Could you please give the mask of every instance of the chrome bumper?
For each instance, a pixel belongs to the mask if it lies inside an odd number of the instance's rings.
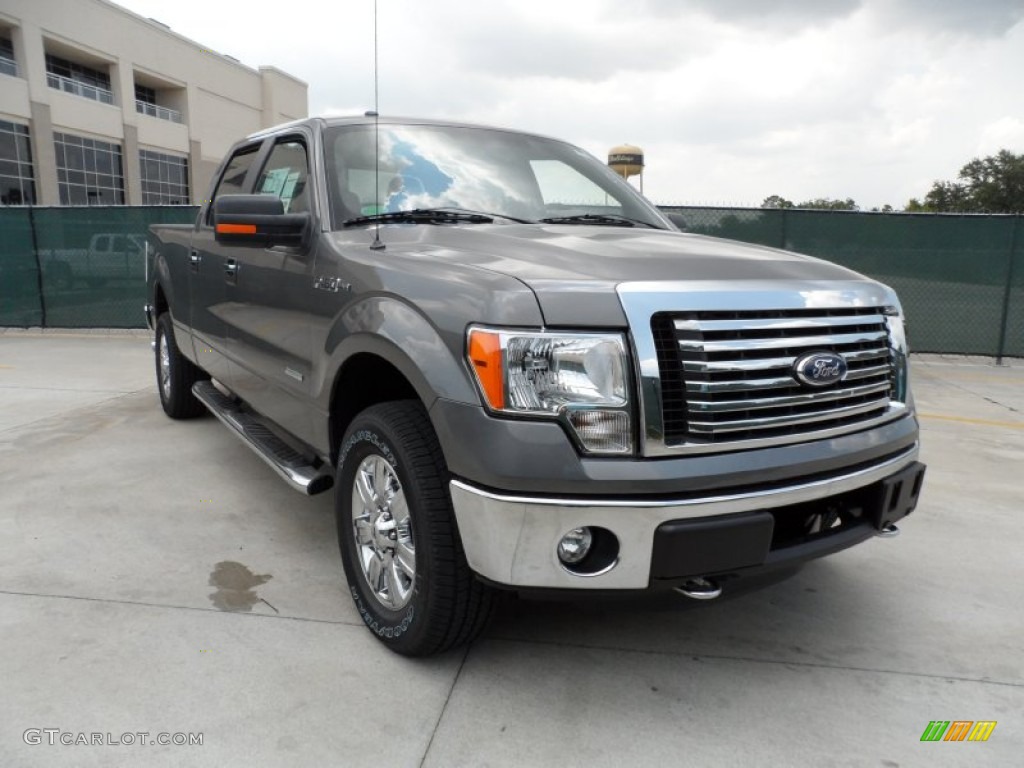
[[[506,495],[485,491],[458,480],[451,480],[450,489],[459,530],[468,562],[473,571],[494,583],[516,587],[571,589],[645,589],[649,584],[655,530],[667,521],[718,517],[743,512],[769,509],[823,498],[871,485],[915,462],[920,448],[916,445],[897,456],[863,470],[765,491],[717,495],[694,499],[662,501],[558,499]],[[581,526],[601,526],[617,536],[620,548],[617,565],[600,575],[582,576],[562,568],[555,550],[564,533]]]

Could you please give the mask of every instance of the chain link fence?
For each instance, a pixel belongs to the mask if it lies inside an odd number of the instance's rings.
[[[686,231],[796,251],[832,261],[889,284],[898,291],[908,318],[912,347],[915,351],[1024,357],[1024,227],[1019,216],[892,214],[776,209],[750,209],[666,206],[662,208]],[[185,206],[119,207],[0,208],[0,326],[20,326],[137,328],[144,325],[142,306],[145,302],[145,240],[150,223],[192,223],[197,209]]]

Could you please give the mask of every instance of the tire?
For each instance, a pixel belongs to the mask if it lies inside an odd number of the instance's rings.
[[[490,617],[494,592],[475,578],[465,559],[448,488],[449,475],[440,446],[423,406],[418,401],[398,401],[373,405],[356,416],[343,438],[337,469],[335,502],[339,543],[349,589],[358,613],[372,633],[393,652],[408,656],[427,656],[470,642],[481,632]]]
[[[209,379],[208,375],[181,354],[175,341],[172,322],[169,313],[160,314],[156,324],[155,360],[158,391],[164,412],[172,419],[186,419],[198,417],[206,412],[205,406],[192,394],[192,385],[198,381]]]

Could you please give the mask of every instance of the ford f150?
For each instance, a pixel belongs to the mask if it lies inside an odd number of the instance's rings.
[[[341,554],[351,596],[366,625],[387,647],[407,655],[431,654],[473,639],[488,617],[495,588],[529,591],[674,589],[690,597],[713,598],[737,579],[835,552],[877,535],[889,535],[917,503],[923,478],[900,304],[892,289],[833,264],[793,253],[683,233],[600,161],[569,144],[535,135],[475,126],[370,117],[297,121],[249,136],[230,149],[194,224],[151,227],[147,318],[155,333],[157,385],[163,408],[172,419],[212,412],[296,489],[312,495],[333,487]]]

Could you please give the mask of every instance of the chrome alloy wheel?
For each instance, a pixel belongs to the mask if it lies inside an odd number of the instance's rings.
[[[169,400],[171,396],[171,383],[170,354],[168,342],[166,333],[160,335],[160,339],[158,353],[158,360],[161,390],[165,400]]]
[[[403,489],[393,466],[380,455],[374,454],[363,459],[355,473],[352,491],[352,516],[356,553],[364,577],[375,597],[386,608],[397,612],[411,600],[415,579],[415,552],[410,515]]]

